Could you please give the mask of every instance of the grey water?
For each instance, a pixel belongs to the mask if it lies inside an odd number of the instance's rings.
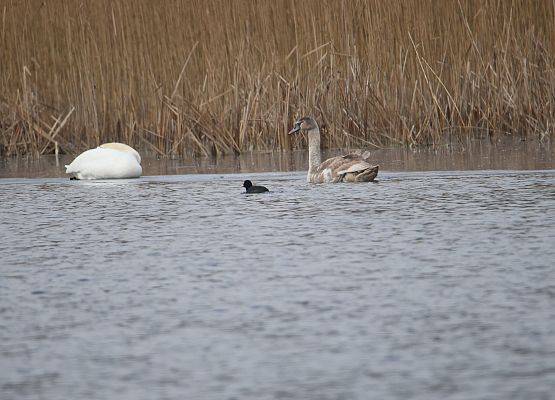
[[[381,170],[379,184],[308,185],[303,172],[163,175],[116,181],[72,181],[58,177],[0,179],[0,399],[553,399],[555,387],[555,169],[517,170],[435,170],[424,162],[420,171]],[[271,193],[245,196],[240,185],[245,178],[268,187]]]

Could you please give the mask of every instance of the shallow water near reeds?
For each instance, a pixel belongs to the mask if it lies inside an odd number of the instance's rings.
[[[2,399],[423,399],[550,399],[555,389],[555,173],[551,151],[534,156],[510,154],[503,170],[446,170],[453,162],[444,157],[400,158],[400,170],[414,163],[419,171],[393,171],[397,156],[387,159],[378,184],[308,185],[302,172],[168,175],[116,181],[71,181],[60,177],[0,179],[0,391]],[[244,195],[240,186],[246,178],[270,187],[270,194]],[[257,169],[255,161],[242,159],[241,170]],[[304,160],[293,157],[283,170]],[[491,166],[491,158],[483,156],[481,165]],[[166,161],[173,168],[184,161]]]
[[[382,170],[391,171],[483,170],[542,170],[555,168],[555,149],[550,141],[524,141],[506,138],[492,142],[487,140],[467,140],[449,145],[411,149],[405,148],[393,148],[372,150],[373,157]],[[144,153],[142,159],[143,175],[164,175],[220,173],[283,172],[306,170],[308,163],[307,151],[292,151],[290,152],[259,152],[247,153],[237,157],[233,156],[192,158],[158,158]],[[52,156],[13,158],[0,158],[0,178],[24,178],[67,177],[64,166],[73,160],[74,156],[66,155],[57,158]],[[328,150],[323,153],[323,158],[344,154],[350,150]]]

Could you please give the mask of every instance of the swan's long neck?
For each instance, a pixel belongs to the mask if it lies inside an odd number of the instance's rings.
[[[308,174],[310,175],[321,163],[320,135],[319,127],[309,131],[308,134],[309,161],[309,169]]]

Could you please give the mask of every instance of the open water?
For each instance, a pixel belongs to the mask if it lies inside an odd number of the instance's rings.
[[[555,391],[555,175],[550,152],[536,157],[510,157],[505,169],[462,170],[450,170],[444,156],[426,161],[401,158],[397,169],[393,158],[380,173],[379,184],[308,185],[304,173],[288,171],[265,173],[221,173],[147,176],[133,180],[105,181],[70,181],[55,172],[40,178],[16,178],[18,169],[10,163],[10,178],[0,180],[0,399],[535,399],[553,399]],[[245,178],[268,187],[271,193],[245,196],[240,185]],[[411,162],[421,167],[397,172]]]

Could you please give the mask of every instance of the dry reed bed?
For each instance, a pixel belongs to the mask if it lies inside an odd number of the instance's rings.
[[[477,131],[492,135],[505,134],[553,136],[555,119],[555,3],[550,0],[497,0],[327,1],[228,1],[206,0],[172,1],[129,0],[69,1],[9,0],[0,6],[0,155],[64,152],[72,153],[115,139],[161,155],[238,153],[247,150],[276,150],[303,146],[302,140],[291,142],[286,133],[295,117],[312,113],[321,123],[326,147],[382,147],[394,144],[435,144],[466,137]]]

